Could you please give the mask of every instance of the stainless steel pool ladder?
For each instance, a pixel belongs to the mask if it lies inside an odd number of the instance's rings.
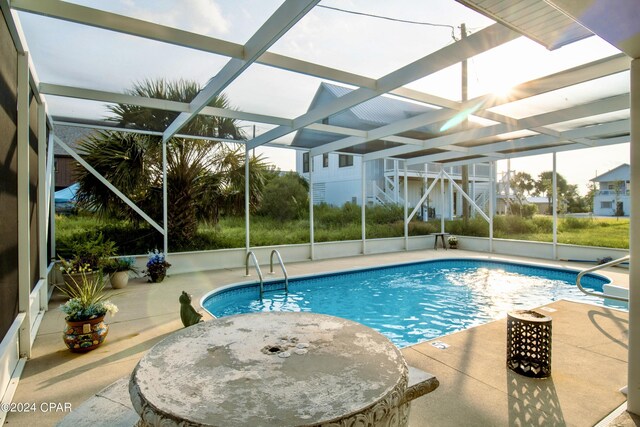
[[[628,302],[629,300],[628,298],[605,294],[602,292],[597,292],[589,291],[583,288],[580,282],[583,276],[588,273],[608,267],[617,265],[630,260],[630,256],[627,255],[621,258],[602,264],[580,271],[576,279],[576,285],[580,291],[588,295],[598,297],[611,299],[619,301]]]
[[[271,253],[270,258],[270,274],[274,274],[273,265],[273,258],[274,254],[276,255],[279,263],[284,275],[285,281],[285,291],[288,292],[288,274],[285,267],[281,256],[279,252],[280,251],[278,251],[274,249]]]
[[[252,259],[258,275],[259,276],[260,284],[260,295],[261,297],[264,291],[264,283],[263,276],[256,257],[253,251],[249,251],[246,256],[245,268],[245,274],[247,277],[250,276],[249,271],[249,262],[250,258]]]

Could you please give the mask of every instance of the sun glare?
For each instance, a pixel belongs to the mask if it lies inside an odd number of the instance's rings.
[[[513,91],[513,86],[511,85],[501,84],[503,85],[497,85],[492,89],[491,93],[496,97],[502,99],[509,98]]]

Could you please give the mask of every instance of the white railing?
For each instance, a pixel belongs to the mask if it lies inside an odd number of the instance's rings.
[[[626,196],[630,195],[630,190],[623,190],[616,192],[616,190],[599,190],[597,194],[600,195],[613,195],[615,196],[616,194],[622,196]]]
[[[373,196],[376,203],[381,204],[400,204],[404,203],[404,199],[400,195],[396,201],[394,196],[388,192],[383,190],[374,182],[373,185]]]
[[[596,292],[587,290],[582,287],[581,282],[582,277],[586,274],[590,272],[596,271],[608,267],[618,265],[625,262],[629,261],[630,256],[625,256],[615,260],[602,264],[583,270],[577,275],[576,281],[576,285],[580,291],[587,295],[616,300],[619,301],[627,302],[630,300],[628,298],[605,294],[602,292]]]

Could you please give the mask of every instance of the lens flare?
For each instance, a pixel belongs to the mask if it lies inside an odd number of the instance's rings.
[[[475,105],[460,112],[450,119],[440,128],[440,132],[444,132],[457,125],[461,123],[465,120],[471,115],[478,110],[485,104],[485,100],[481,100],[480,102]]]

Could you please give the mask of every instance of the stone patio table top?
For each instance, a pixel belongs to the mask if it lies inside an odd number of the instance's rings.
[[[133,372],[129,387],[132,403],[144,422],[153,425],[177,425],[184,421],[192,425],[213,426],[320,425],[351,417],[379,417],[381,412],[407,403],[405,396],[408,378],[408,368],[400,351],[383,335],[363,325],[344,319],[319,314],[272,312],[231,316],[198,324],[173,334],[152,348],[141,360]]]

